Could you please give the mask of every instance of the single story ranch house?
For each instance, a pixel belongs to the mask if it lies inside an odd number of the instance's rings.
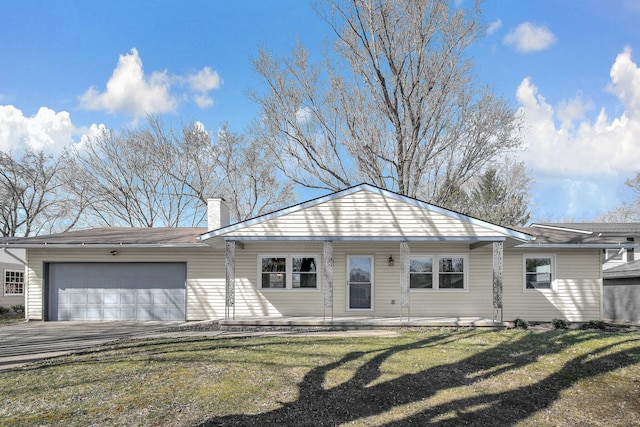
[[[229,225],[229,213],[222,199],[209,200],[209,228],[99,228],[7,241],[6,246],[27,249],[26,317],[30,320],[187,320],[310,317],[325,319],[365,317],[409,321],[425,318],[485,319],[491,322],[512,320],[549,321],[556,318],[571,321],[586,321],[603,318],[602,260],[606,249],[633,248],[634,244],[587,233],[546,227],[506,228],[366,184],[360,185],[239,223]]]

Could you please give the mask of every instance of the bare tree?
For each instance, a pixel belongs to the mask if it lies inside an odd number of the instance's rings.
[[[623,202],[621,205],[614,208],[596,218],[596,221],[601,222],[640,222],[640,171],[635,176],[624,181],[626,185],[631,191],[632,196],[631,200]]]
[[[252,92],[251,96],[261,107],[261,116],[255,127],[260,139],[275,153],[280,171],[296,183],[308,187],[335,190],[364,181],[413,197],[418,197],[446,206],[449,194],[456,193],[442,188],[445,184],[460,187],[498,156],[521,145],[519,133],[521,120],[507,102],[487,88],[475,86],[471,59],[466,56],[466,51],[482,32],[479,2],[470,9],[459,8],[444,0],[329,0],[325,8],[319,10],[320,15],[330,26],[336,37],[333,49],[326,49],[321,64],[311,64],[308,51],[298,43],[289,57],[276,58],[263,48],[253,62],[254,69],[267,85],[264,93]]]
[[[243,220],[266,213],[277,207],[282,207],[293,202],[295,198],[292,182],[283,183],[279,180],[274,167],[276,160],[274,153],[268,150],[256,139],[247,141],[243,135],[232,132],[224,125],[218,132],[218,140],[216,148],[220,170],[224,177],[224,188],[223,192],[231,205],[232,216],[238,220]]]
[[[89,194],[90,205],[87,214],[86,223],[95,224],[151,227],[158,226],[198,226],[206,220],[206,200],[217,194],[232,202],[234,219],[243,219],[279,208],[293,199],[289,186],[282,186],[276,179],[275,170],[268,160],[260,155],[253,144],[246,144],[242,137],[228,132],[225,126],[219,134],[217,146],[201,124],[195,123],[184,126],[178,131],[166,127],[158,117],[149,117],[146,126],[139,129],[105,130],[74,153],[75,174],[83,185],[81,189]]]
[[[69,186],[74,183],[67,178],[69,170],[66,153],[56,155],[26,150],[18,156],[10,153],[0,152],[0,233],[4,236],[28,236],[46,232],[56,232],[68,230],[76,225],[84,208],[85,200],[81,191],[74,196],[69,196]]]

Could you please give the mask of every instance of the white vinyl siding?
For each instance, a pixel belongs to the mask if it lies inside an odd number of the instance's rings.
[[[258,237],[267,236],[274,238],[279,236],[296,237],[316,236],[314,237],[340,236],[340,238],[357,237],[412,236],[445,236],[460,237],[501,235],[497,231],[447,215],[427,210],[421,207],[367,191],[360,191],[304,209],[295,211],[272,219],[229,232],[226,236],[235,236]]]
[[[514,250],[506,252],[504,257],[503,296],[503,316],[506,321],[521,318],[531,321],[547,321],[557,318],[572,321],[587,321],[601,318],[602,294],[601,266],[600,261],[601,250],[573,249],[560,249],[553,252],[555,263],[555,277],[553,290],[538,290],[524,289],[523,264],[525,251]],[[542,256],[549,256],[549,249],[539,253]],[[535,252],[527,250],[525,254],[536,256]]]
[[[27,255],[30,267],[27,276],[27,315],[30,320],[43,319],[43,304],[42,283],[44,263],[51,262],[187,262],[187,320],[200,320],[225,318],[225,250],[194,249],[119,249],[117,256],[111,256],[108,249],[85,249],[40,250],[30,249]],[[536,252],[511,249],[504,252],[503,320],[512,320],[518,317],[530,320],[550,320],[554,318],[564,318],[571,321],[583,321],[601,318],[600,250],[575,249],[553,251],[556,262],[556,288],[554,292],[523,291],[523,254]],[[244,249],[236,248],[235,282],[235,317],[262,316],[331,316],[331,307],[325,308],[322,275],[319,276],[318,291],[285,290],[280,292],[259,290],[257,261],[259,254],[287,253],[292,254],[323,254],[322,242],[245,242]],[[493,259],[490,245],[471,251],[468,243],[433,242],[429,243],[410,243],[411,254],[466,255],[467,290],[446,292],[410,292],[410,317],[464,317],[493,318]],[[396,242],[335,242],[333,253],[333,316],[361,316],[362,313],[346,311],[346,264],[348,255],[374,255],[374,310],[367,315],[382,317],[397,317],[401,316],[400,261],[400,244]],[[397,261],[389,267],[389,255]],[[319,263],[321,271],[324,261],[320,255]]]

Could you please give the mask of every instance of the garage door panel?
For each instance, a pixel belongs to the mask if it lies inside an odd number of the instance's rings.
[[[49,319],[54,320],[184,320],[186,303],[186,263],[53,263],[49,267]]]

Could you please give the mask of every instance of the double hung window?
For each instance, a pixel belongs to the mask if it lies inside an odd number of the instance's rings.
[[[555,258],[551,255],[524,255],[524,266],[525,290],[552,290],[555,277]]]
[[[462,290],[466,289],[467,259],[466,255],[417,255],[410,258],[410,267],[409,272],[411,289],[435,289]]]
[[[312,255],[304,254],[302,255],[263,255],[259,256],[259,287],[262,289],[317,289],[319,281],[318,275],[319,255]]]
[[[24,271],[5,270],[4,275],[4,294],[8,296],[11,295],[24,295]]]

